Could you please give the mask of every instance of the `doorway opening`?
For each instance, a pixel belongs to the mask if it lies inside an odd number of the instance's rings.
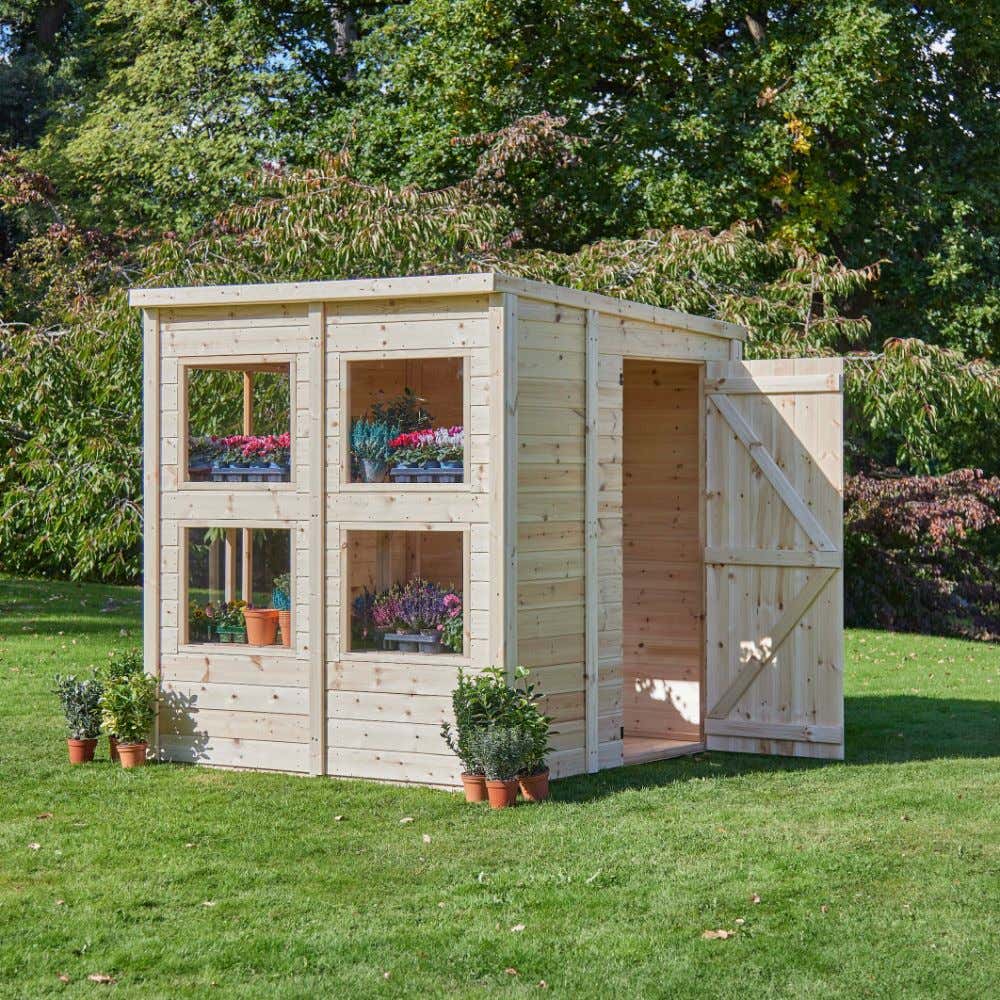
[[[703,550],[701,516],[701,447],[699,365],[625,358],[623,368],[623,726],[625,765],[696,752],[703,748]]]

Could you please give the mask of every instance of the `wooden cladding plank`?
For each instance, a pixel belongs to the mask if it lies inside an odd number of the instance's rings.
[[[186,652],[161,656],[162,678],[169,681],[236,685],[304,687],[308,686],[308,671],[305,663],[292,657],[281,657],[264,654],[256,655],[201,653]]]
[[[174,710],[223,710],[256,713],[307,714],[309,701],[307,689],[300,687],[286,687],[274,685],[205,683],[164,679],[161,690],[163,703]]]
[[[411,753],[398,750],[349,749],[339,747],[328,752],[327,773],[333,776],[353,777],[402,783],[415,783],[453,787],[460,784],[461,767],[454,755],[446,754]]]
[[[599,316],[596,310],[588,309],[586,315],[586,364],[585,379],[587,387],[585,420],[586,468],[584,489],[585,519],[584,563],[585,569],[585,673],[586,711],[585,747],[588,772],[595,773],[599,768],[599,738],[598,725],[599,703],[599,567],[598,496],[599,490],[598,457],[599,408],[598,387],[599,365]]]
[[[331,664],[328,669],[327,683],[330,690],[378,693],[382,692],[413,695],[449,697],[457,681],[458,666],[408,662],[392,663],[380,658],[377,662],[342,660]]]
[[[199,709],[172,707],[168,701],[161,706],[161,727],[164,734],[195,737],[196,739],[217,738],[263,740],[306,744],[310,739],[308,714],[286,714],[274,712],[254,712]]]
[[[378,720],[439,725],[452,719],[451,697],[398,694],[386,692],[356,692],[331,690],[327,694],[328,716],[333,719]]]
[[[718,393],[733,395],[824,393],[837,392],[841,391],[843,378],[839,371],[823,374],[807,375],[765,376],[760,377],[742,376],[707,379],[705,383],[705,392],[712,394]]]
[[[328,729],[328,746],[334,756],[339,748],[440,755],[449,754],[438,725],[364,720],[339,719],[330,721]]]
[[[146,310],[143,316],[143,500],[144,506],[143,571],[143,659],[145,672],[158,678],[161,672],[161,606],[160,583],[161,459],[160,391],[161,369],[160,321],[156,310]],[[159,749],[159,727],[157,718],[153,728],[154,751]]]
[[[251,739],[228,738],[212,736],[163,735],[160,750],[163,758],[172,761],[207,764],[215,766],[301,773],[309,772],[309,744]]]
[[[163,495],[163,517],[209,524],[221,521],[271,521],[286,522],[307,519],[309,509],[309,495],[285,490],[269,490],[265,488],[259,491],[193,490],[175,492]]]
[[[325,314],[323,303],[315,302],[308,305],[309,350],[308,354],[309,408],[309,555],[306,587],[298,591],[308,594],[308,633],[310,712],[309,716],[310,770],[311,774],[324,774],[326,766],[326,660],[324,651],[326,632],[324,585],[326,570],[326,550],[325,546],[326,514],[324,495],[326,479]]]
[[[705,550],[705,563],[711,565],[739,565],[791,567],[822,567],[837,568],[842,565],[842,554],[837,551],[826,551],[783,549],[711,548]]]

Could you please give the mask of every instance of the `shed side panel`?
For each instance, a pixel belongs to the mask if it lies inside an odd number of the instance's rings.
[[[328,775],[449,786],[459,785],[461,766],[440,737],[441,723],[452,718],[451,696],[460,668],[474,671],[490,664],[490,620],[491,350],[488,296],[468,295],[405,299],[374,299],[326,303],[327,470],[326,475],[326,707],[327,771]],[[467,482],[452,487],[350,483],[349,438],[351,424],[381,391],[389,398],[406,387],[427,399],[435,424],[465,426]],[[469,656],[351,652],[351,602],[363,586],[380,590],[404,568],[411,575],[463,586]],[[459,371],[463,380],[461,396],[440,391]],[[457,550],[451,541],[458,532],[463,538]]]
[[[532,299],[519,299],[517,358],[518,467],[517,608],[518,662],[528,667],[544,698],[543,707],[553,720],[551,767],[554,777],[585,772],[585,603],[584,599],[585,531],[584,489],[586,340],[584,311]]]
[[[301,772],[310,771],[309,691],[311,633],[308,595],[313,591],[309,570],[310,526],[308,517],[311,384],[318,358],[310,355],[308,304],[287,305],[169,307],[161,310],[160,401],[163,415],[160,449],[163,512],[159,550],[162,583],[160,631],[162,696],[159,721],[160,751],[165,759],[223,766]],[[188,484],[183,466],[187,417],[186,371],[200,365],[250,364],[263,357],[290,362],[295,380],[290,389],[295,488],[227,489],[226,485]],[[188,569],[186,533],[189,527],[239,527],[290,529],[295,648],[237,646],[231,652],[220,645],[185,645]]]

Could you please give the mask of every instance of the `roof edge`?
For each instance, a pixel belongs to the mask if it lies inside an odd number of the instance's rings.
[[[134,288],[129,291],[129,304],[134,307],[155,308],[269,304],[359,300],[369,298],[422,298],[449,295],[468,295],[506,292],[577,308],[592,309],[621,318],[667,326],[709,336],[743,341],[747,331],[740,325],[625,299],[507,275],[500,271],[443,275],[231,285]]]

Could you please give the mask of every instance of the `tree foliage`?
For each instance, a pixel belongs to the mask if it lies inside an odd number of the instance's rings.
[[[542,131],[541,145],[550,149],[549,123],[535,121],[494,135],[468,179],[432,192],[361,182],[345,155],[327,156],[312,168],[267,167],[252,182],[253,199],[226,209],[203,231],[188,239],[173,235],[147,243],[127,233],[103,234],[66,221],[45,223],[43,211],[55,212],[43,177],[14,185],[7,206],[34,213],[34,232],[9,263],[4,347],[0,359],[0,396],[12,404],[0,417],[0,561],[8,568],[124,580],[138,575],[141,526],[141,339],[139,315],[126,304],[125,287],[136,284],[183,285],[444,273],[492,268],[746,323],[750,331],[748,350],[756,355],[829,353],[866,336],[866,325],[841,315],[840,302],[875,277],[872,269],[850,270],[832,258],[742,225],[718,233],[678,228],[630,240],[609,240],[569,253],[522,248],[514,207],[496,202],[498,178],[527,165],[533,128]],[[859,436],[883,434],[914,456],[933,455],[935,427],[913,403],[916,390],[945,409],[968,404],[967,371],[956,361],[953,386],[941,384],[936,364],[910,370],[920,351],[889,346],[883,356],[857,367],[864,375],[853,378]],[[996,381],[996,372],[983,365],[974,375]],[[905,375],[915,391],[896,391]],[[995,406],[995,394],[982,397],[982,407]]]

